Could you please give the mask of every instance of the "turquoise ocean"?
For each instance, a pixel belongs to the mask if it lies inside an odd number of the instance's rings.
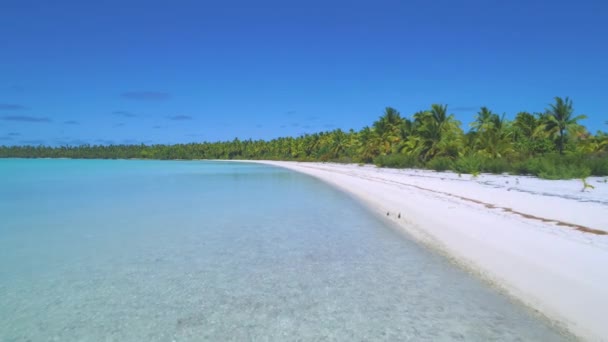
[[[470,341],[551,341],[568,340],[545,321],[430,250],[425,249],[397,231],[347,195],[311,177],[276,167],[247,163],[114,160],[40,160],[0,159],[0,341],[403,341],[465,340]]]

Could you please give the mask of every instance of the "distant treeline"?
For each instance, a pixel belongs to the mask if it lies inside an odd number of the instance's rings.
[[[370,126],[357,131],[351,130],[347,132],[339,129],[296,137],[286,137],[269,140],[239,140],[169,145],[93,145],[52,147],[38,146],[0,146],[0,157],[40,158],[44,157],[57,158],[124,159],[134,158],[147,159],[254,159],[372,163],[381,166],[403,168],[407,167],[426,168],[440,171],[445,170],[475,174],[479,172],[529,174],[551,179],[564,178],[583,178],[591,175],[608,176],[608,132],[590,133],[580,122],[586,116],[574,114],[572,100],[557,97],[545,112],[535,113],[521,112],[511,121],[485,107],[481,108],[466,131],[448,110],[447,106],[434,104],[429,110],[416,112],[411,118],[405,118],[395,109],[388,107],[380,118]]]

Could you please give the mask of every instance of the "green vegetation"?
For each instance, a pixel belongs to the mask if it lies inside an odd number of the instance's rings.
[[[595,189],[595,187],[587,182],[586,178],[582,178],[581,180],[583,183],[583,187],[581,191],[582,192],[583,192],[587,189]]]
[[[544,113],[521,112],[511,121],[485,107],[481,107],[466,133],[453,114],[449,114],[447,105],[433,104],[429,110],[416,112],[411,118],[405,118],[394,108],[387,108],[381,117],[369,127],[357,131],[351,130],[347,132],[339,129],[296,137],[284,137],[268,141],[258,140],[239,140],[170,145],[113,145],[107,146],[93,145],[52,147],[36,146],[0,146],[0,157],[31,157],[111,159],[259,159],[359,163],[373,163],[379,166],[399,168],[426,168],[439,171],[452,170],[460,174],[464,173],[477,175],[481,172],[497,173],[528,174],[550,179],[574,178],[583,179],[589,176],[608,176],[608,133],[599,131],[594,135],[588,132],[579,122],[587,117],[574,114],[573,104],[570,99],[557,97]]]

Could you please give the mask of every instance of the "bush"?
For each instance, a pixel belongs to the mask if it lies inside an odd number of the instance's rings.
[[[461,157],[454,162],[454,171],[461,173],[476,174],[481,171],[482,162],[480,157],[472,155],[468,155],[470,156],[465,156]]]
[[[426,167],[432,170],[439,171],[444,171],[453,169],[453,162],[451,158],[445,157],[436,157],[426,163]]]
[[[418,160],[415,156],[400,154],[391,154],[389,155],[383,155],[379,156],[374,159],[374,164],[380,167],[399,168],[415,168],[420,166],[420,162]]]
[[[591,175],[598,176],[608,176],[608,153],[602,153],[600,154],[587,157],[589,158],[583,163],[590,168]]]
[[[352,158],[347,156],[342,156],[338,158],[332,161],[336,163],[349,164],[354,162]]]
[[[593,155],[572,153],[564,155],[554,154],[517,159],[497,158],[490,158],[477,155],[469,155],[454,159],[447,157],[436,157],[425,164],[426,168],[438,171],[452,170],[459,173],[476,174],[483,172],[498,174],[508,172],[513,174],[530,175],[547,179],[578,179],[592,176],[608,176],[608,153],[602,153]],[[377,156],[374,160],[374,164],[381,167],[400,168],[415,168],[423,166],[415,156],[399,154]]]
[[[569,156],[551,155],[547,155],[541,157],[531,158],[522,163],[521,169],[527,171],[526,173],[546,179],[564,179],[585,178],[591,175],[591,171],[584,159],[579,156],[573,155]]]
[[[512,171],[512,163],[508,160],[504,158],[485,158],[481,160],[481,171],[483,172],[499,174]]]

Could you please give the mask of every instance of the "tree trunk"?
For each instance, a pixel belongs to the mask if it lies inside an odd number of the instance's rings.
[[[559,147],[559,151],[560,155],[563,155],[564,143],[564,130],[562,129],[560,129],[560,136]]]

